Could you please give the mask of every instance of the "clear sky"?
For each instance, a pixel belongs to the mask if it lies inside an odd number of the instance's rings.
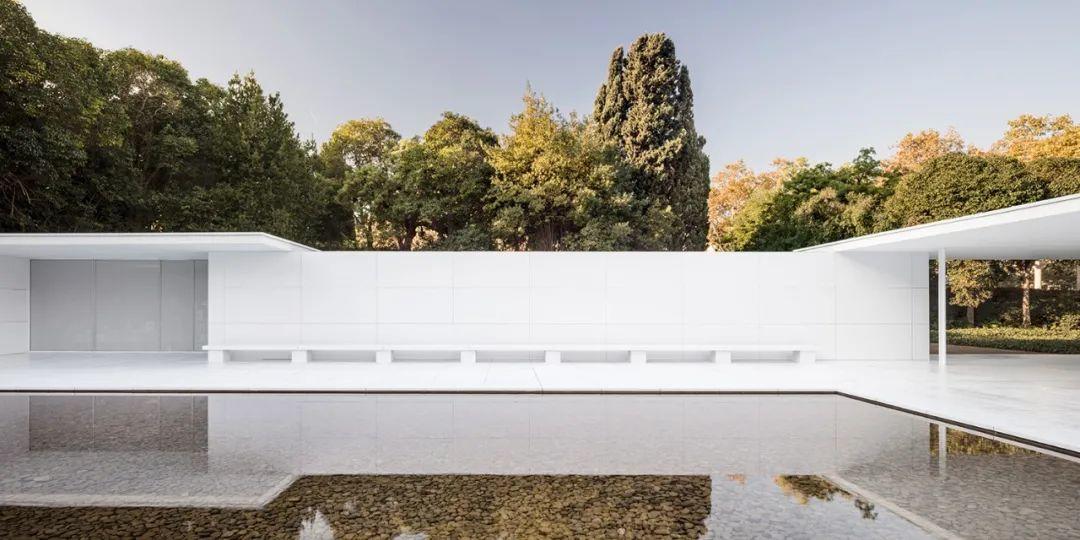
[[[713,171],[738,158],[763,168],[776,156],[805,156],[814,161],[847,162],[864,146],[874,146],[882,156],[906,132],[955,126],[967,141],[984,147],[1002,135],[1007,120],[1023,113],[1080,113],[1080,40],[1076,34],[1080,5],[1078,1],[794,1],[578,1],[459,0],[449,1],[116,0],[24,0],[39,26],[50,32],[85,38],[102,48],[133,47],[178,59],[193,75],[224,84],[234,72],[254,71],[264,88],[280,92],[300,134],[323,142],[337,124],[354,117],[383,116],[404,136],[422,133],[445,109],[463,113],[503,133],[528,81],[563,111],[589,112],[612,50],[647,32],[667,32],[692,75],[697,129],[705,137]]]

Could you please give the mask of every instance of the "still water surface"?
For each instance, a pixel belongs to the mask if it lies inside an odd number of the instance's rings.
[[[1080,463],[936,424],[919,417],[833,395],[646,396],[492,395],[147,395],[0,395],[0,538],[539,538],[950,538],[1077,537],[1080,533]]]

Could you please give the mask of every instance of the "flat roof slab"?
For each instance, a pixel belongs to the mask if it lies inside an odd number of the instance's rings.
[[[209,252],[258,251],[266,252],[319,251],[313,248],[258,231],[233,233],[10,233],[0,234],[0,255],[40,259],[205,259]]]

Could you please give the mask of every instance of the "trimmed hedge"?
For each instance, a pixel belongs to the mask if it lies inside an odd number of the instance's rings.
[[[1024,328],[998,327],[996,328],[954,328],[947,331],[948,342],[952,344],[1044,353],[1080,354],[1080,330],[1064,330],[1035,327]]]

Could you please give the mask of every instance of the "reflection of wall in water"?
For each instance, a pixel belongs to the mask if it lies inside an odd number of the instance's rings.
[[[747,395],[743,396],[551,395],[337,395],[215,395],[210,397],[209,453],[212,465],[283,471],[295,474],[428,474],[456,473],[501,474],[821,474],[845,466],[887,459],[905,463],[926,462],[926,420],[839,396]]]
[[[185,452],[205,452],[207,448],[207,398],[203,396],[29,396],[28,446],[30,451],[70,450],[93,450],[116,451],[149,450]]]
[[[266,502],[291,480],[287,473],[237,470],[210,466],[208,396],[136,396],[126,395],[80,396],[73,395],[43,396],[0,396],[0,504],[61,506],[192,506],[217,505],[254,507]]]
[[[195,451],[204,454],[211,469],[234,471],[276,471],[289,474],[431,474],[454,473],[509,474],[818,474],[887,462],[913,470],[925,470],[930,460],[926,420],[837,396],[370,396],[213,395],[203,396],[13,396],[5,399],[22,400],[0,414],[21,416],[21,420],[3,421],[5,437],[0,437],[0,446],[44,451],[123,450]]]

